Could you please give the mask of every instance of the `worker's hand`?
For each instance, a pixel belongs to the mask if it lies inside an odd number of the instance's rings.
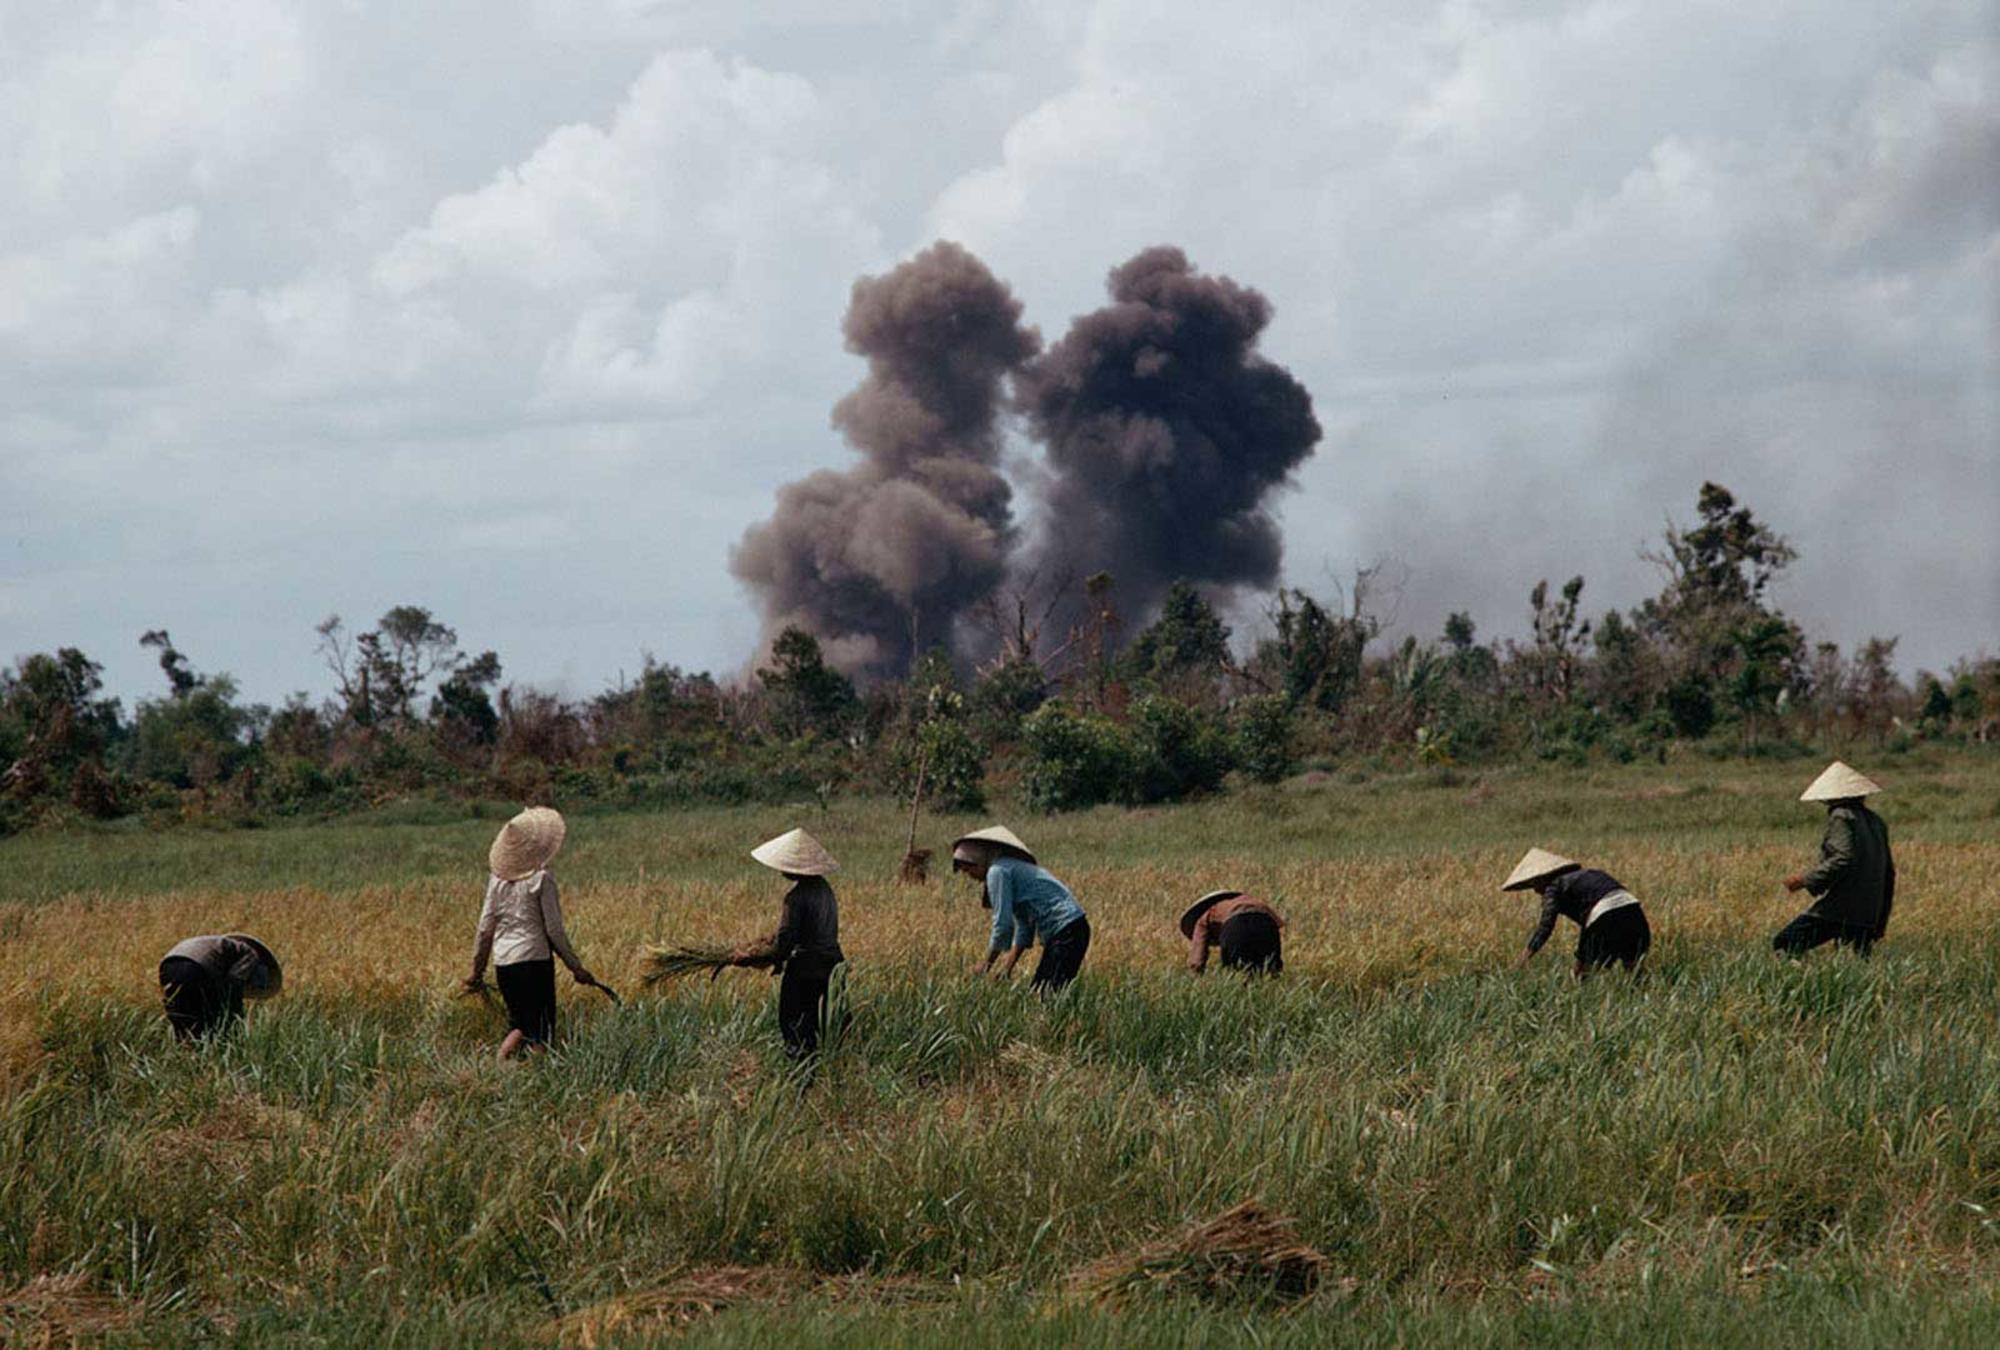
[[[598,980],[585,968],[578,968],[572,972],[575,983],[585,987],[598,987]]]
[[[1789,892],[1797,892],[1805,887],[1805,874],[1795,874],[1784,879],[1783,886]]]
[[[487,984],[481,975],[475,974],[467,977],[462,983],[461,991],[465,996],[483,994],[487,989]]]

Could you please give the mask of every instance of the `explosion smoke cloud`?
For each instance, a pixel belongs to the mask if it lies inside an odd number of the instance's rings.
[[[748,531],[732,555],[731,568],[761,599],[766,643],[788,624],[814,634],[836,666],[864,676],[901,674],[915,654],[936,645],[954,646],[959,619],[968,607],[990,594],[1005,574],[1013,533],[1010,487],[997,470],[1004,380],[1040,349],[1039,333],[1021,324],[1021,305],[975,256],[946,241],[881,276],[857,280],[843,328],[848,348],[869,360],[869,375],[834,410],[833,421],[864,461],[850,471],[821,471],[780,489],[773,517]]]
[[[1042,519],[1026,576],[1071,584],[1052,614],[1059,629],[1081,620],[1083,576],[1109,571],[1127,617],[1149,616],[1170,583],[1182,578],[1213,589],[1271,586],[1278,578],[1283,546],[1267,501],[1312,451],[1322,434],[1304,386],[1255,350],[1273,311],[1263,294],[1225,278],[1204,276],[1175,247],[1148,248],[1109,274],[1110,305],[1080,317],[1046,355],[1009,289],[964,248],[943,242],[883,276],[857,281],[844,327],[849,348],[870,361],[867,379],[834,409],[833,421],[864,459],[854,470],[818,472],[781,489],[773,518],[745,533],[731,566],[760,598],[767,643],[786,625],[814,634],[835,666],[862,676],[894,676],[933,644],[964,651],[960,617],[993,594],[1008,572],[1015,536],[1009,485],[997,470],[1005,386],[1048,456]]]
[[[1121,609],[1130,617],[1149,613],[1172,581],[1183,579],[1216,588],[1269,587],[1278,581],[1283,542],[1267,507],[1269,497],[1311,453],[1321,435],[1308,392],[1287,370],[1259,355],[1255,347],[1273,312],[1265,296],[1223,277],[1202,276],[1176,247],[1146,249],[1109,274],[1110,305],[1077,319],[1066,336],[1017,377],[1017,398],[1034,435],[1045,444],[1051,471],[1039,554],[1068,574],[1112,573]]]

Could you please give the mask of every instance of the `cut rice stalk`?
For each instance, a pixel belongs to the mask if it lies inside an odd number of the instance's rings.
[[[1207,1221],[1192,1225],[1176,1236],[1103,1259],[1079,1272],[1071,1281],[1075,1290],[1105,1303],[1119,1304],[1141,1296],[1191,1296],[1221,1302],[1291,1302],[1307,1297],[1317,1289],[1328,1264],[1327,1258],[1298,1239],[1292,1219],[1271,1213],[1255,1201],[1247,1201]]]
[[[705,972],[712,980],[724,969],[734,966],[768,967],[776,962],[765,957],[736,958],[735,948],[707,946],[648,944],[642,970],[642,980],[648,985]]]

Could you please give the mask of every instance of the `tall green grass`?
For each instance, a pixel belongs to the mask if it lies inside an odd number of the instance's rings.
[[[1732,1273],[1752,1289],[1774,1272],[1823,1280],[1971,1279],[1984,1291],[2000,1267],[2000,1047],[1991,1034],[1994,955],[1938,949],[1792,966],[1722,953],[1660,971],[1646,984],[1458,976],[1406,996],[1139,976],[1047,1005],[1011,993],[902,972],[853,999],[852,1020],[807,1092],[786,1077],[763,1012],[720,997],[645,1002],[580,1024],[561,1052],[519,1074],[487,1065],[470,1021],[423,1005],[297,1001],[256,1018],[241,1037],[188,1054],[141,1011],[58,1004],[48,1009],[42,1072],[0,1110],[0,1268],[85,1270],[116,1295],[162,1306],[342,1302],[503,1304],[531,1322],[590,1305],[682,1265],[775,1264],[831,1276],[902,1276],[1013,1295],[1053,1289],[1077,1266],[1254,1195],[1289,1215],[1377,1309],[1427,1308],[1442,1295],[1602,1299]]]
[[[1434,1344],[1974,1342],[2000,1295],[2000,1039],[1994,1036],[2000,846],[1984,823],[1997,776],[1969,760],[1884,810],[1917,861],[1893,939],[1869,962],[1836,951],[1779,963],[1729,895],[1814,839],[1811,811],[1756,798],[1798,772],[1646,798],[1671,779],[1616,770],[1570,779],[1572,815],[1548,824],[1561,780],[1522,775],[1481,800],[1467,783],[1337,784],[1183,809],[1028,822],[1038,848],[1088,869],[1105,936],[1070,994],[1047,1002],[963,976],[983,933],[964,893],[894,894],[861,879],[899,852],[891,807],[840,804],[851,968],[838,993],[841,1022],[810,1084],[789,1070],[777,1044],[770,979],[739,973],[608,1007],[566,989],[560,1050],[517,1072],[493,1065],[494,1014],[444,997],[423,956],[366,949],[371,924],[404,945],[482,857],[492,821],[390,827],[363,887],[339,858],[364,825],[242,835],[15,840],[0,855],[16,918],[3,960],[34,1041],[0,1092],[0,1341],[12,1317],[4,1290],[40,1275],[79,1275],[133,1319],[100,1328],[107,1339],[446,1345],[536,1341],[578,1315],[692,1269],[739,1266],[790,1271],[793,1294],[696,1320],[694,1343]],[[317,962],[234,1037],[190,1051],[170,1043],[147,988],[104,985],[92,950],[52,950],[61,926],[116,948],[118,926],[217,903],[218,877],[249,879],[263,865],[275,886],[328,889],[268,911],[362,922],[351,957],[321,936]],[[1253,1197],[1295,1220],[1340,1278],[1296,1311],[1164,1302],[1112,1314],[1068,1292],[1071,1272]],[[1558,952],[1524,975],[1505,970],[1531,908],[1491,895],[1493,862],[1553,829],[1611,859],[1629,850],[1646,870],[1661,940],[1648,978],[1571,981]],[[738,855],[787,815],[750,811],[581,821],[564,879],[632,924],[653,911],[617,889],[642,864],[729,924],[776,907]],[[1124,931],[1171,918],[1152,887],[1238,866],[1339,892],[1290,897],[1296,958],[1278,982],[1186,977],[1173,942]],[[1628,816],[1686,812],[1664,848]],[[470,914],[435,938],[458,964]],[[1404,934],[1429,934],[1441,955],[1410,959]]]

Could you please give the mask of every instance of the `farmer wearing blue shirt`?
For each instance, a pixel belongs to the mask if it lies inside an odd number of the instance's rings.
[[[1090,941],[1089,921],[1068,888],[1040,865],[1019,838],[1004,827],[995,826],[960,837],[953,847],[953,869],[983,882],[982,902],[994,913],[989,949],[974,973],[1009,979],[1018,960],[1039,939],[1044,950],[1031,985],[1038,990],[1057,990],[1072,981],[1079,971]]]

